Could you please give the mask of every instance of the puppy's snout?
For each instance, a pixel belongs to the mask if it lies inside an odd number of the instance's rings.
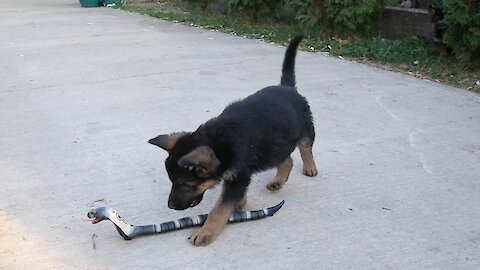
[[[175,203],[174,201],[170,200],[168,202],[168,207],[171,209],[177,209],[178,207]]]
[[[188,205],[186,205],[182,203],[175,200],[169,200],[168,202],[168,206],[170,209],[179,210],[184,210],[190,206]]]

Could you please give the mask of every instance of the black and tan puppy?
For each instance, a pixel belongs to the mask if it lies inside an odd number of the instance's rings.
[[[161,135],[148,141],[170,152],[165,162],[166,169],[173,186],[167,203],[170,208],[180,210],[195,206],[202,200],[204,192],[223,181],[223,189],[221,195],[203,227],[193,233],[189,240],[195,245],[208,245],[220,234],[233,210],[243,208],[247,200],[247,189],[253,173],[276,167],[278,173],[267,185],[267,189],[272,191],[280,189],[287,180],[292,167],[291,153],[298,145],[303,162],[303,173],[309,176],[317,176],[317,169],[312,154],[312,147],[315,135],[312,116],[308,102],[296,91],[294,70],[296,51],[303,36],[297,36],[291,40],[286,52],[282,70],[281,85],[267,87],[244,99],[233,103],[226,107],[220,115],[204,123],[195,132],[184,132]]]
[[[428,7],[428,13],[430,20],[434,27],[433,32],[433,38],[434,44],[439,48],[439,54],[440,58],[444,59],[453,51],[447,47],[443,40],[443,35],[447,28],[447,23],[445,19],[445,15],[442,8],[430,5]]]

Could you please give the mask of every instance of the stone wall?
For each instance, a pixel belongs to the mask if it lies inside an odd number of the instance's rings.
[[[433,26],[430,21],[427,10],[423,9],[402,8],[396,7],[386,7],[383,16],[373,23],[373,31],[378,36],[393,39],[401,39],[412,36],[422,36],[428,38],[433,38]]]

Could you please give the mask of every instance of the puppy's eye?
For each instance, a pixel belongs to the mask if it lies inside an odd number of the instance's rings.
[[[190,166],[186,166],[185,169],[186,169],[190,172],[194,172],[195,168],[196,167]]]

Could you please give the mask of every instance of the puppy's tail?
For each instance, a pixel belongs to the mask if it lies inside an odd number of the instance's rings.
[[[287,48],[284,59],[282,69],[281,84],[282,86],[286,86],[295,87],[296,84],[295,79],[295,64],[296,52],[298,47],[304,36],[302,35],[298,35],[291,39],[291,40]]]

